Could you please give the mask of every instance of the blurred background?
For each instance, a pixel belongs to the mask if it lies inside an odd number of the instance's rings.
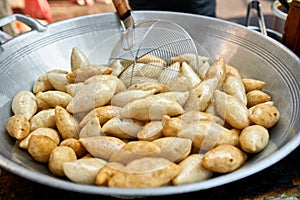
[[[62,20],[79,16],[88,15],[98,13],[111,12],[115,11],[111,0],[0,0],[0,10],[1,8],[0,18],[15,13],[22,13],[38,19],[43,23],[47,24]],[[216,0],[217,5],[216,8],[216,17],[245,25],[247,10],[247,6],[251,0]],[[273,0],[262,0],[260,1],[267,28],[273,28],[276,19],[272,10]],[[7,28],[10,34],[15,35],[28,30],[29,28],[18,22],[14,22],[16,23]],[[252,16],[256,16],[255,12]],[[255,19],[253,23],[256,24]]]

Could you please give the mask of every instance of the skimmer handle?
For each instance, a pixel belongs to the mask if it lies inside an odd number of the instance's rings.
[[[113,3],[116,9],[118,15],[120,19],[123,23],[126,30],[129,27],[134,25],[134,22],[133,17],[131,12],[132,10],[130,6],[126,0],[113,0]]]
[[[128,12],[131,12],[132,9],[131,8],[127,2],[126,0],[113,0],[113,3],[117,11],[118,16],[119,14],[120,19],[124,20],[127,16],[128,18]]]

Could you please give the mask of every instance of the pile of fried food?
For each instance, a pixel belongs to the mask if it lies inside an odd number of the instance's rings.
[[[262,90],[266,82],[250,78],[242,78],[237,68],[227,64],[222,57],[210,64],[208,58],[200,56],[194,57],[188,54],[172,58],[172,64],[178,67],[178,72],[170,82],[162,83],[158,81],[135,83],[128,86],[113,74],[123,63],[117,60],[110,67],[91,64],[84,53],[79,48],[73,48],[71,55],[71,71],[53,70],[44,73],[35,81],[32,91],[21,91],[13,98],[12,105],[13,116],[7,120],[7,133],[15,138],[20,148],[26,149],[35,161],[47,164],[50,172],[59,177],[66,177],[74,182],[82,184],[95,184],[101,186],[129,188],[141,188],[158,187],[166,185],[179,185],[202,181],[210,178],[214,175],[229,173],[238,169],[246,162],[248,156],[262,151],[269,142],[269,129],[279,121],[280,113],[271,100],[271,96]],[[198,73],[194,72],[189,64],[199,59],[200,69]],[[137,60],[146,67],[149,61],[153,62],[153,55]],[[161,62],[157,57],[154,61]]]

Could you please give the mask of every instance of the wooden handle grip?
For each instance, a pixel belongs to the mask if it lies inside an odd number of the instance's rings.
[[[116,9],[119,16],[122,20],[128,16],[128,12],[132,10],[130,6],[129,5],[126,0],[113,0],[113,3]]]

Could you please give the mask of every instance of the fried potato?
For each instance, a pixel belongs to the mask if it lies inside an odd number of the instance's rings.
[[[192,140],[192,142],[193,146],[201,150],[208,150],[216,146],[224,144],[229,144],[235,146],[239,145],[239,137],[238,135],[217,123],[212,121],[200,121],[198,122],[190,123],[189,125],[179,131],[177,135],[179,137],[188,139]]]
[[[224,59],[222,58],[220,58],[214,62],[210,67],[208,70],[205,75],[205,80],[208,79],[213,78],[217,78],[218,82],[217,88],[219,89],[222,86],[226,79],[226,63]]]
[[[35,114],[30,120],[30,128],[32,132],[38,128],[43,128],[41,127],[48,128],[56,128],[55,117],[55,110],[54,108],[50,108],[50,109],[43,110]]]
[[[137,62],[140,63],[149,63],[153,62],[160,63],[164,65],[167,65],[167,62],[164,60],[160,58],[149,53],[147,53],[147,54],[137,59]]]
[[[145,76],[140,75],[140,76],[130,74],[131,69],[126,69],[128,70],[127,72],[129,73],[122,75],[124,76],[120,76],[120,78],[126,87],[130,87],[132,85],[139,84],[137,83],[152,82],[158,82],[158,80],[154,78],[150,78]]]
[[[127,164],[123,169],[119,171],[109,180],[108,185],[110,187],[133,188],[144,188],[157,187],[165,185],[168,183],[181,172],[181,168],[177,165],[163,158],[145,157],[146,158],[141,158],[133,161]]]
[[[180,185],[198,182],[208,179],[213,175],[213,172],[207,169],[202,166],[202,159],[204,155],[202,154],[191,154],[186,158],[178,164],[181,168],[182,170],[180,174],[173,179],[172,178],[172,183],[175,185]]]
[[[183,107],[186,112],[192,111],[195,110],[199,110],[199,99],[194,90],[190,89],[192,90],[189,90],[189,97],[186,102],[184,106]]]
[[[217,111],[216,108],[215,103],[215,99],[213,98],[211,102],[204,112],[205,113],[215,116],[220,116]],[[224,125],[224,121],[222,118],[223,123]]]
[[[63,170],[63,164],[66,162],[73,161],[77,159],[76,155],[73,149],[67,146],[59,146],[52,150],[52,151],[50,155],[48,163],[48,167],[52,174],[56,175],[57,176],[65,176],[65,174]]]
[[[243,86],[242,80],[234,76],[227,76],[226,80],[224,83],[223,88],[224,92],[228,94],[229,95],[233,96],[240,100],[243,104],[247,105],[247,98],[244,85]]]
[[[42,128],[38,128],[33,131],[29,133],[29,135],[20,141],[19,146],[21,148],[27,149],[28,148],[28,144],[31,136],[34,135],[43,135],[48,137],[52,139],[55,143],[57,146],[60,142],[60,136],[57,130],[53,129],[54,128],[50,128],[40,127]]]
[[[86,150],[83,146],[79,141],[78,139],[73,138],[69,138],[64,140],[58,145],[60,146],[64,146],[69,147],[73,149],[75,153],[77,158],[81,158],[82,157],[86,154]]]
[[[91,77],[98,75],[103,75],[110,74],[112,71],[112,69],[106,66],[97,65],[93,64],[90,64],[83,67],[79,67],[79,68],[71,72],[70,72],[66,75],[66,79],[67,79],[69,83],[74,83],[83,82]]]
[[[174,117],[172,119],[170,116],[166,115],[164,115],[162,119],[162,124],[163,128],[162,131],[163,135],[167,137],[171,137],[176,136],[179,131],[183,126],[183,124],[182,119]]]
[[[107,81],[94,82],[84,85],[76,94],[68,105],[66,109],[71,113],[86,112],[98,107],[103,106],[110,102],[111,98],[112,98],[116,91],[117,86],[117,82],[113,80],[105,80]]]
[[[60,134],[63,139],[74,138],[76,139],[79,138],[79,128],[78,123],[74,117],[65,109],[59,106],[56,106],[55,109],[55,120],[56,126],[59,131]]]
[[[37,107],[36,98],[34,94],[30,91],[25,90],[18,92],[13,98],[11,107],[14,114],[19,114],[24,115],[29,121],[33,115],[37,112]]]
[[[240,138],[240,145],[242,150],[249,153],[257,153],[263,150],[267,145],[269,141],[269,133],[267,129],[262,126],[258,125],[253,125],[248,127],[247,127],[241,131]]]
[[[155,93],[160,93],[172,91],[164,84],[155,82],[142,82],[144,83],[140,83],[134,84],[128,87],[128,90],[150,90],[155,89]]]
[[[68,178],[74,182],[82,184],[87,184],[91,185],[95,183],[96,177],[98,172],[101,168],[107,164],[107,161],[97,158],[83,158],[85,159],[80,159],[63,163],[63,170],[65,174]]]
[[[167,159],[172,162],[177,163],[181,161],[187,157],[190,154],[192,146],[192,140],[183,138],[175,137],[162,137],[164,138],[160,138],[153,141],[153,143],[160,147],[161,151],[160,153],[160,157]]]
[[[89,153],[95,157],[100,158],[107,160],[110,158],[113,153],[114,152],[123,147],[126,143],[119,139],[119,138],[108,136],[93,136],[95,137],[81,138],[79,140],[81,143]]]
[[[158,62],[152,61],[154,62],[140,63],[133,64],[126,70],[133,70],[129,68],[132,67],[134,67],[132,76],[145,77],[156,80],[157,76],[158,78],[162,72],[166,66],[166,65],[160,62]]]
[[[123,67],[121,60],[120,62],[120,59],[115,59],[109,66],[111,67],[113,71],[112,71],[111,75],[118,77],[123,70],[124,69],[124,65]]]
[[[111,105],[115,106],[122,107],[129,103],[129,102],[134,101],[134,100],[143,98],[154,94],[155,92],[155,90],[153,89],[151,90],[127,90],[120,92],[119,93],[114,95],[111,100]]]
[[[172,91],[174,92],[170,92],[160,93],[153,96],[150,96],[148,97],[149,99],[154,98],[155,101],[157,97],[162,97],[167,99],[176,101],[182,106],[184,106],[187,101],[189,96],[189,92],[187,91],[182,92],[178,92]]]
[[[30,132],[30,124],[28,120],[25,116],[20,114],[16,114],[9,118],[6,124],[6,129],[10,136],[16,138],[17,140],[21,140],[25,138]]]
[[[71,83],[65,86],[66,93],[70,94],[72,97],[76,95],[77,92],[81,90],[80,89],[85,85],[83,82],[80,82],[76,83]]]
[[[151,121],[147,123],[138,131],[137,136],[138,140],[152,141],[161,137],[162,137],[162,128],[163,130],[162,122],[160,121]]]
[[[121,139],[133,139],[137,138],[137,133],[140,131],[141,127],[140,125],[136,123],[131,119],[125,119],[118,117],[114,117],[105,123],[102,127],[102,132],[108,135],[120,138]]]
[[[37,108],[37,112],[48,109],[50,109],[50,106],[46,103],[48,102],[43,101],[42,99],[36,98]]]
[[[210,59],[205,60],[207,59],[203,60],[202,59],[201,65],[199,67],[198,71],[198,75],[202,81],[203,80],[205,79],[205,76],[210,67],[209,60]]]
[[[182,62],[180,69],[180,72],[182,76],[186,77],[186,78],[190,83],[192,87],[193,87],[200,83],[201,81],[201,79],[199,77],[191,67],[190,65],[185,62]]]
[[[54,88],[49,81],[47,75],[47,73],[43,73],[45,74],[40,75],[36,81],[34,82],[33,89],[33,93],[36,94],[39,92],[43,92],[54,89]]]
[[[246,96],[247,98],[247,107],[251,107],[258,104],[267,102],[271,100],[271,96],[264,92],[260,90],[251,90],[253,91],[249,91]]]
[[[161,73],[157,80],[158,80],[159,83],[166,84],[171,80],[174,78],[179,76],[180,75],[179,71],[180,73],[180,63],[178,62],[173,63],[171,66],[170,66],[164,69]]]
[[[51,153],[57,146],[56,142],[49,137],[44,135],[32,135],[29,140],[28,145],[28,151],[29,153],[33,158],[35,160],[42,163],[47,163],[49,159]]]
[[[227,64],[226,65],[226,74],[227,78],[229,76],[233,76],[241,80],[242,80],[241,74],[240,74],[239,70],[235,67],[231,65]]]
[[[279,120],[280,118],[280,114],[278,109],[273,105],[271,105],[266,103],[262,103],[254,106],[252,108],[249,113],[249,118],[252,123],[258,125],[260,125],[266,128],[270,128],[274,126]]]
[[[122,91],[126,90],[126,87],[124,83],[117,77],[113,75],[98,75],[94,76],[90,78],[83,82],[86,84],[103,82],[108,81],[110,81],[108,80],[116,82],[116,91],[114,92],[118,93]]]
[[[80,127],[84,127],[89,121],[95,117],[97,117],[99,120],[101,126],[103,125],[109,120],[119,115],[120,113],[121,107],[114,106],[108,105],[109,106],[104,106],[98,107],[89,112],[81,121],[79,125]]]
[[[47,78],[48,80],[55,90],[56,90],[64,92],[66,91],[66,85],[70,84],[69,83],[66,77],[67,73],[68,73],[67,71],[59,70],[54,70],[47,72]]]
[[[195,66],[195,69],[197,65],[201,66],[203,62],[207,61],[210,59],[207,57],[201,56],[190,53],[185,53],[187,54],[184,54],[177,56],[171,58],[171,61],[174,62],[178,62],[182,63],[185,62],[192,66]]]
[[[127,118],[131,118],[139,120],[161,120],[163,115],[175,116],[183,113],[184,111],[181,105],[176,101],[159,96],[153,95],[155,96],[150,96],[142,99],[138,99],[129,103],[121,109],[120,114],[122,117]]]
[[[263,103],[257,104],[260,105],[265,105],[270,106],[274,106],[274,102],[272,101],[268,101]],[[253,106],[248,109],[249,113],[252,113],[254,109],[255,107],[256,109],[256,105],[254,106]]]
[[[202,165],[207,169],[213,172],[222,173],[228,173],[233,171],[241,167],[245,162],[247,158],[247,155],[239,149],[238,148],[231,145],[221,145],[216,147],[204,154],[204,156],[202,160]]]
[[[177,92],[186,92],[191,90],[192,88],[192,86],[190,82],[187,78],[183,76],[178,76],[180,77],[177,77],[173,79],[165,85],[167,86],[165,87],[168,87],[170,91]]]
[[[218,79],[216,78],[210,78],[201,82],[196,86],[193,89],[194,94],[196,97],[197,98],[198,110],[203,111],[207,108],[211,101],[214,95],[214,91],[217,87],[218,83]]]
[[[242,81],[245,87],[245,90],[247,94],[249,91],[256,90],[262,90],[263,88],[266,84],[266,82],[259,80],[248,78],[243,78]]]
[[[96,177],[95,184],[97,185],[104,186],[108,186],[108,183],[111,178],[119,171],[121,171],[124,167],[124,165],[120,163],[114,162],[108,162],[107,164],[100,169]]]
[[[224,120],[217,116],[212,114],[195,110],[191,110],[193,111],[186,112],[179,116],[179,118],[183,120],[183,121],[187,123],[191,123],[203,120],[206,120],[213,121],[221,125],[224,125]]]
[[[60,106],[64,108],[66,108],[68,104],[69,104],[72,99],[72,96],[69,94],[64,92],[58,91],[48,91],[44,92],[40,92],[36,94],[36,98],[39,99],[40,99],[45,102],[48,106],[53,108],[56,106]]]
[[[70,62],[71,66],[71,70],[72,72],[76,70],[81,67],[87,66],[89,63],[89,61],[86,55],[78,48],[74,47],[73,49],[72,47],[71,56]]]
[[[161,151],[160,147],[154,143],[147,141],[132,141],[127,143],[119,149],[112,153],[109,160],[111,162],[120,162],[118,163],[126,164],[134,160],[145,157],[157,157],[160,155]]]
[[[95,118],[90,119],[90,121],[88,121],[86,125],[80,130],[79,137],[82,138],[87,137],[98,136],[102,135],[101,127],[100,122],[98,117],[93,117]]]
[[[250,121],[248,117],[249,116],[247,108],[245,104],[244,104],[238,99],[237,98],[227,94],[218,90],[217,89],[214,93],[216,110],[217,110],[218,114],[224,118],[231,126],[238,129],[242,129],[250,125]]]

